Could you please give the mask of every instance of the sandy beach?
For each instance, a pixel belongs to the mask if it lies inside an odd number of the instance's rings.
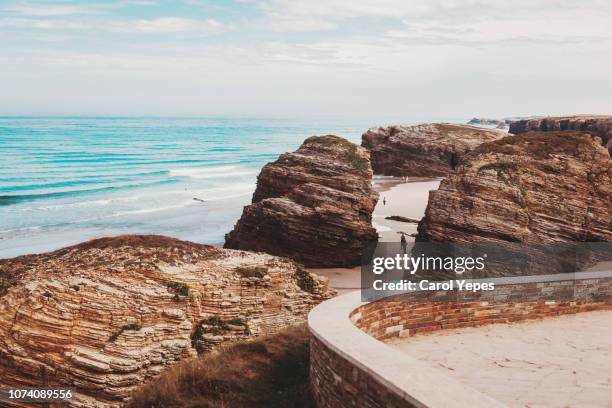
[[[380,194],[379,200],[373,214],[373,225],[377,229],[381,242],[397,242],[400,238],[400,232],[404,232],[409,241],[413,240],[411,235],[417,233],[417,224],[385,219],[389,216],[399,216],[419,220],[423,217],[428,201],[429,191],[437,189],[441,179],[411,178],[406,180],[399,178],[380,178],[374,180],[373,186]]]
[[[417,224],[390,220],[384,218],[393,215],[419,220],[423,217],[427,205],[429,192],[438,188],[441,179],[419,178],[375,177],[373,181],[373,186],[380,195],[378,203],[373,212],[373,224],[378,232],[380,242],[399,242],[401,232],[405,233],[408,241],[415,240],[411,235],[417,232]],[[309,270],[318,275],[327,277],[331,286],[340,294],[360,289],[361,280],[359,267],[354,268],[310,268]]]
[[[411,356],[429,362],[435,368],[488,395],[511,407],[612,407],[612,377],[610,371],[612,354],[612,311],[596,311],[512,324],[498,324],[440,332],[403,339],[389,345]]]

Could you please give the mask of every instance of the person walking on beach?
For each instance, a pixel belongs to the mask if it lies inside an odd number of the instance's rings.
[[[386,206],[386,197],[383,197],[383,206]]]
[[[400,242],[403,253],[406,254],[407,252],[407,241],[404,233],[401,233],[401,237]]]

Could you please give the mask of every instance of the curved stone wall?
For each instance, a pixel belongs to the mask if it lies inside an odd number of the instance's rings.
[[[431,300],[432,293],[418,292],[407,293],[366,304],[360,302],[360,292],[355,292],[326,301],[313,309],[309,316],[309,326],[311,333],[311,386],[318,407],[447,407],[451,406],[498,407],[504,406],[490,397],[460,383],[453,378],[439,373],[425,363],[396,351],[383,342],[396,337],[452,328],[470,327],[494,323],[508,322],[595,310],[612,310],[612,272],[591,272],[589,273],[493,279],[496,284],[495,291],[470,292],[442,291],[434,293],[435,300]]]

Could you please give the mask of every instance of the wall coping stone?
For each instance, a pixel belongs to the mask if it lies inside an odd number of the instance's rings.
[[[589,271],[587,272],[578,272],[540,275],[514,276],[489,278],[469,279],[464,279],[468,282],[481,283],[493,282],[496,285],[509,285],[518,284],[539,283],[560,281],[583,280],[608,278],[612,278],[612,271]],[[387,297],[402,295],[419,292],[421,290],[412,291],[404,290],[398,291],[376,291],[382,295],[377,295],[377,299],[381,300]],[[364,289],[366,294],[374,289]],[[456,279],[463,279],[460,274]]]
[[[355,326],[349,318],[351,312],[362,305],[359,290],[323,302],[312,310],[309,315],[308,323],[311,334],[331,350],[367,373],[376,381],[405,400],[415,407],[444,408],[455,406],[462,406],[474,408],[493,408],[506,406],[492,398],[474,389],[462,384],[449,376],[440,373],[428,364],[396,350],[367,334]]]

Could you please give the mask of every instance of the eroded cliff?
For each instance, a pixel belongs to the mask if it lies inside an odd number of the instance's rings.
[[[362,135],[362,146],[370,150],[372,167],[375,174],[394,176],[440,177],[444,176],[453,170],[463,155],[483,143],[500,139],[508,134],[499,130],[485,129],[481,127],[451,124],[425,124],[413,126],[396,126],[372,128]]]
[[[292,261],[268,255],[221,249],[158,236],[124,236],[96,240],[50,253],[0,260],[0,275],[4,283],[4,290],[0,291],[0,388],[23,386],[75,386],[78,393],[70,407],[118,407],[134,388],[180,359],[213,348],[219,344],[275,332],[279,329],[304,320],[312,307],[333,294],[324,280],[309,273]]]
[[[610,155],[597,138],[583,132],[533,132],[516,136],[509,136],[497,141],[481,145],[465,156],[455,172],[442,181],[438,190],[431,191],[425,217],[420,223],[417,241],[456,241],[567,242],[612,241],[612,162]]]
[[[520,134],[532,131],[563,131],[567,130],[587,132],[598,137],[602,140],[603,145],[607,147],[609,152],[612,154],[612,116],[581,115],[576,116],[554,117],[537,118],[514,121],[510,125],[509,133]]]
[[[226,235],[225,247],[266,252],[291,258],[310,266],[326,267],[359,265],[365,245],[377,241],[377,234],[371,223],[372,214],[379,195],[371,187],[372,172],[368,154],[366,150],[337,136],[308,137],[297,151],[282,154],[277,161],[267,164],[261,171],[251,205],[245,207],[242,216],[231,232]]]

